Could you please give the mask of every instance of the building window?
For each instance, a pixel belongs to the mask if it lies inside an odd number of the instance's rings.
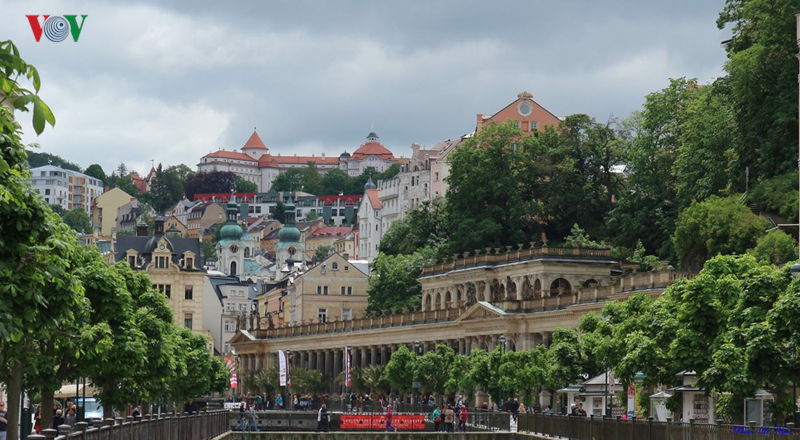
[[[158,284],[156,287],[158,291],[164,294],[167,298],[171,298],[171,285],[167,284]]]
[[[317,294],[320,295],[322,294],[322,286],[317,286]]]
[[[323,293],[324,295],[328,295],[329,291],[328,292],[328,287],[327,285],[323,287]]]
[[[538,130],[538,122],[536,121],[530,121],[530,131],[533,132],[537,130]]]
[[[226,307],[228,311],[233,312],[234,312],[236,308],[235,305],[236,304],[228,303]]]
[[[319,308],[318,311],[318,322],[323,323],[327,322],[327,309],[323,308]]]
[[[185,261],[185,268],[188,269],[192,269],[193,267],[193,258],[186,258]]]
[[[235,330],[235,325],[233,321],[225,321],[224,328],[225,331],[228,332],[234,332]]]
[[[351,320],[352,318],[352,309],[348,308],[346,309],[342,309],[342,319],[345,320]]]
[[[135,268],[135,259],[136,257],[132,255],[128,256],[128,263],[131,268]]]
[[[192,314],[185,314],[184,323],[185,328],[192,330]]]
[[[346,293],[346,289],[343,285],[341,288],[341,295],[345,295]]]
[[[335,271],[338,270],[338,262],[333,262],[331,266],[331,269]]]
[[[188,300],[192,300],[193,298],[193,286],[191,285],[186,285],[185,288],[185,299]]]
[[[345,272],[349,272],[349,266],[345,265],[347,266],[344,266],[344,270]]]
[[[45,195],[50,195],[50,189],[45,189]]]
[[[347,289],[347,295],[352,295],[352,288],[350,285]]]
[[[229,347],[229,343],[225,343],[224,348],[225,346],[224,351],[224,353],[228,353],[230,351]]]
[[[240,304],[240,311],[245,311],[246,313],[247,309],[247,304]]]

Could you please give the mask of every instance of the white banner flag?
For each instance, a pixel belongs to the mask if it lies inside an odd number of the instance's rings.
[[[351,387],[352,386],[351,375],[351,350],[349,346],[345,348],[346,364],[346,378],[345,382],[347,387]]]
[[[278,354],[279,358],[280,383],[280,386],[287,386],[287,364],[285,354],[283,350],[279,350]]]

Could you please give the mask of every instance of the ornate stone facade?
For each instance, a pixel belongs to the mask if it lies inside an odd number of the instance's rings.
[[[656,297],[677,279],[690,277],[694,274],[669,270],[623,275],[619,262],[611,257],[609,250],[536,247],[525,249],[490,250],[490,254],[466,255],[446,263],[425,268],[421,281],[423,293],[420,310],[396,315],[290,326],[284,325],[268,330],[242,330],[231,341],[240,357],[240,373],[275,365],[277,350],[291,350],[293,365],[320,370],[326,377],[336,377],[343,368],[343,351],[348,345],[353,347],[353,366],[385,364],[393,352],[403,345],[412,348],[418,345],[423,352],[434,348],[436,344],[449,344],[457,353],[468,354],[474,348],[493,349],[504,337],[507,350],[523,350],[549,343],[553,331],[560,327],[577,327],[581,316],[592,311],[599,312],[607,300],[623,300],[639,291]]]

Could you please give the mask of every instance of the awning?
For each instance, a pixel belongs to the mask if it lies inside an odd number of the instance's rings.
[[[82,383],[78,385],[74,384],[66,384],[62,386],[59,390],[55,392],[54,397],[56,399],[65,399],[69,398],[82,397],[84,394],[83,389],[84,387]],[[95,395],[95,388],[90,384],[86,384],[86,390],[85,395],[88,397]]]
[[[670,394],[664,391],[662,391],[655,394],[649,396],[649,398],[668,398],[672,397],[672,394]]]

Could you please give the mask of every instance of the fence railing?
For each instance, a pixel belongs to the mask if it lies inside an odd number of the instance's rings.
[[[27,440],[208,440],[220,435],[228,430],[230,411],[216,411],[202,412],[190,415],[186,414],[178,414],[146,415],[135,420],[131,417],[96,421],[91,428],[87,422],[77,422],[74,430],[67,425],[61,425],[58,430],[54,429],[42,429],[42,435],[28,435]]]
[[[563,416],[536,414],[520,414],[518,418],[517,428],[519,432],[529,432],[577,440],[732,440],[750,437],[768,440],[800,440],[800,430],[781,427],[762,427],[697,423],[659,422],[648,419],[623,420],[619,418]]]

